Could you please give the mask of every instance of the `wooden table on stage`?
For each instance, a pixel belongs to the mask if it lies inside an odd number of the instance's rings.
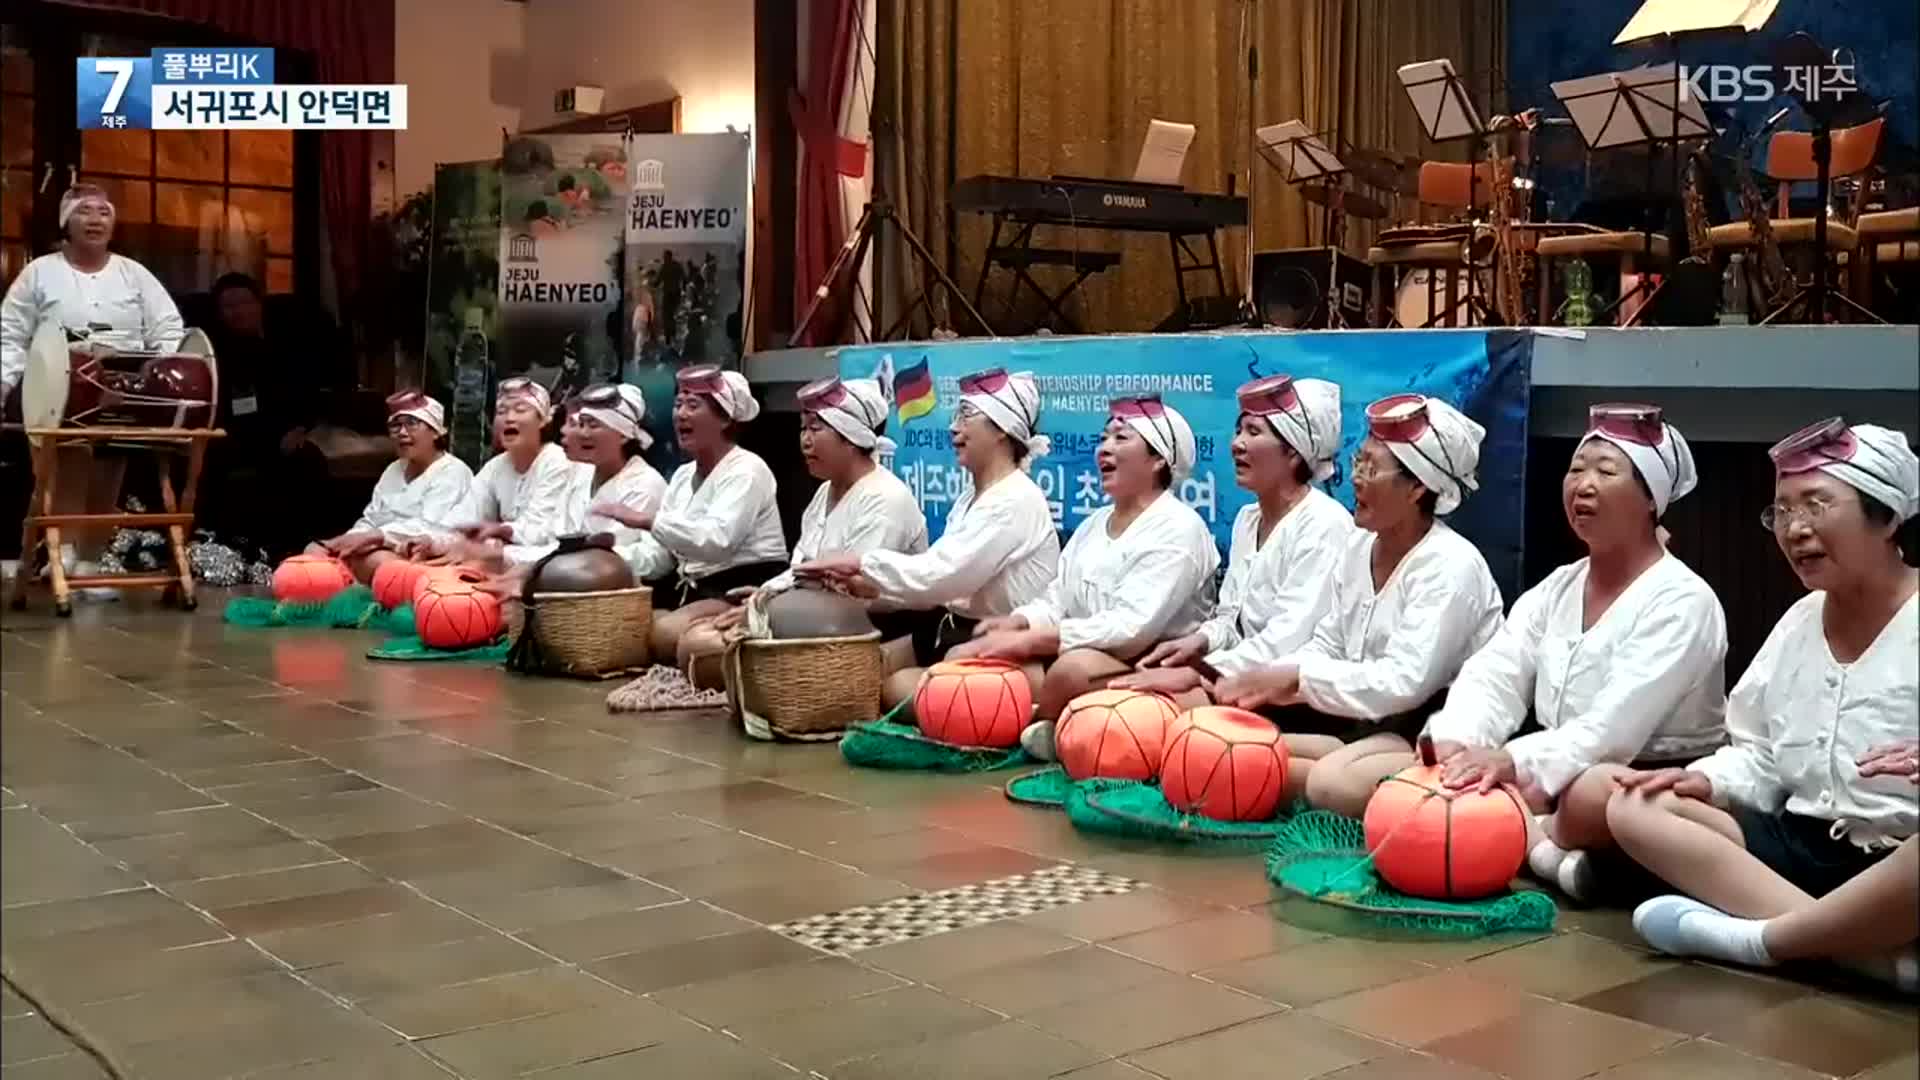
[[[10,600],[14,610],[24,610],[29,576],[27,565],[39,537],[45,537],[55,610],[61,616],[70,615],[72,587],[160,588],[185,611],[196,608],[195,585],[187,552],[194,516],[194,505],[209,441],[226,435],[219,429],[112,427],[58,428],[27,428],[36,484],[24,525],[20,569],[15,573]],[[54,509],[59,477],[59,447],[74,444],[96,445],[102,443],[151,452],[155,456],[163,509],[162,513],[56,513]],[[113,528],[126,527],[166,527],[173,572],[68,576],[59,557],[62,526]],[[176,495],[167,458],[183,452],[187,459],[185,483]]]

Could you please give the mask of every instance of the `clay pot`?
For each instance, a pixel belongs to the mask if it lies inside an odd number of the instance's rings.
[[[799,588],[780,593],[769,601],[767,612],[773,638],[780,640],[859,636],[872,633],[874,629],[864,604],[857,600],[838,594],[815,589]]]
[[[534,593],[571,593],[618,590],[633,587],[635,583],[630,565],[610,548],[610,540],[601,533],[593,537],[578,535],[562,536],[559,541],[560,550],[538,566],[531,584]]]

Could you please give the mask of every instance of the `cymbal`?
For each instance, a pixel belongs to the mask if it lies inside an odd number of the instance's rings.
[[[1323,206],[1332,205],[1334,199],[1339,199],[1339,208],[1349,216],[1367,219],[1379,219],[1387,216],[1387,209],[1382,203],[1359,193],[1332,188],[1321,185],[1301,185],[1300,190],[1303,197],[1309,201]]]
[[[1401,194],[1418,194],[1419,158],[1356,147],[1347,151],[1342,160],[1350,172],[1363,183],[1374,188]]]

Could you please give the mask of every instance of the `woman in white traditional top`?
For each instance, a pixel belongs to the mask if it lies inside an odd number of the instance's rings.
[[[1062,554],[1060,572],[1043,597],[1019,606],[1011,615],[985,620],[977,627],[975,640],[953,650],[949,655],[1050,662],[1036,696],[1035,722],[1022,734],[1022,745],[1037,758],[1053,758],[1053,724],[1069,700],[1129,671],[1132,663],[1161,640],[1194,633],[1211,611],[1219,554],[1206,523],[1176,493],[1196,463],[1196,440],[1186,418],[1154,396],[1114,399],[1096,459],[1105,492],[1111,501],[1078,526]]]
[[[1442,400],[1403,393],[1368,406],[1369,433],[1356,455],[1353,471],[1356,531],[1342,555],[1331,606],[1306,646],[1274,663],[1219,681],[1214,696],[1225,705],[1268,710],[1284,734],[1296,767],[1289,770],[1290,794],[1304,793],[1317,806],[1358,817],[1383,771],[1368,776],[1365,758],[1405,754],[1467,658],[1493,638],[1502,623],[1501,595],[1478,548],[1436,518],[1451,513],[1477,484],[1476,469],[1483,428]]]
[[[174,352],[186,332],[178,309],[158,279],[139,262],[109,251],[117,211],[104,190],[92,184],[76,184],[61,197],[57,221],[64,238],[59,250],[32,260],[13,281],[0,305],[0,403],[13,404],[26,370],[28,345],[40,326],[50,323],[64,330],[67,340],[119,351]],[[62,483],[56,492],[56,512],[105,514],[115,511],[124,478],[126,458],[114,453],[95,454],[91,442],[60,447]],[[70,573],[98,574],[97,558],[113,530],[77,528],[65,530],[77,545],[63,544],[59,554]],[[118,590],[104,589],[84,594],[118,599]]]
[[[635,513],[608,507],[610,516],[646,533],[627,553],[636,577],[654,585],[653,656],[676,657],[679,640],[694,623],[727,611],[733,590],[761,585],[786,569],[788,551],[777,508],[775,476],[762,458],[736,445],[740,428],[759,416],[760,408],[743,374],[707,365],[685,368],[678,374],[673,416],[678,448],[693,459],[673,472],[657,514]]]
[[[344,534],[309,545],[308,553],[328,553],[346,561],[361,582],[370,582],[373,572],[384,562],[398,557],[396,551],[415,539],[453,540],[475,475],[463,461],[447,452],[444,406],[418,390],[403,390],[387,398],[387,431],[396,451],[396,460],[384,470],[361,517]]]
[[[562,447],[546,440],[553,413],[550,395],[543,385],[524,376],[505,379],[497,387],[493,428],[494,440],[503,450],[481,466],[470,489],[459,530],[464,541],[422,540],[408,546],[411,557],[441,562],[496,562],[505,557],[508,564],[579,528],[573,495],[581,475]]]
[[[1629,764],[1646,769],[1691,761],[1724,742],[1726,620],[1712,587],[1663,547],[1657,534],[1659,517],[1698,483],[1693,458],[1685,439],[1653,405],[1613,404],[1592,407],[1588,428],[1562,480],[1563,512],[1589,555],[1558,569],[1519,598],[1496,638],[1467,661],[1426,731],[1450,789],[1516,784],[1534,815],[1529,861],[1536,874],[1578,899],[1591,899],[1591,851],[1612,848],[1605,819],[1614,776]],[[1400,758],[1369,758],[1363,768],[1414,765],[1412,753]]]
[[[1909,778],[1920,703],[1920,600],[1916,599],[1920,502],[1920,464],[1902,432],[1832,419],[1789,436],[1770,451],[1777,471],[1774,500],[1761,519],[1809,592],[1782,616],[1728,698],[1729,745],[1683,769],[1625,773],[1607,809],[1608,824],[1619,847],[1684,895],[1655,898],[1635,910],[1635,927],[1656,947],[1673,952],[1747,951],[1744,962],[1765,964],[1769,957],[1745,920],[1766,919],[1807,906],[1882,860],[1920,827],[1920,804]],[[1861,767],[1889,755],[1903,761],[1898,771]],[[1717,919],[1713,908],[1742,920]]]
[[[1235,519],[1226,574],[1213,616],[1194,634],[1161,643],[1139,662],[1140,672],[1112,681],[1114,687],[1157,691],[1181,697],[1188,704],[1206,703],[1199,666],[1209,668],[1211,677],[1233,676],[1276,661],[1304,647],[1331,604],[1333,581],[1354,525],[1350,511],[1314,485],[1332,478],[1341,439],[1340,388],[1331,382],[1277,375],[1248,382],[1238,390],[1240,414],[1231,449],[1237,483],[1256,497]]]
[[[1018,606],[1041,598],[1059,571],[1060,545],[1047,499],[1024,470],[1050,450],[1048,437],[1037,433],[1042,398],[1031,372],[1010,373],[997,367],[960,378],[961,399],[949,428],[956,461],[972,482],[950,510],[941,537],[922,553],[872,549],[858,555],[823,547],[821,556],[795,566],[795,574],[839,581],[852,592],[922,613],[906,646],[892,642],[884,655],[889,674],[882,696],[889,708],[912,696],[925,669],[971,638],[979,621],[1011,614]]]
[[[810,562],[823,551],[846,552],[855,557],[870,550],[916,554],[927,550],[927,527],[923,511],[911,490],[895,474],[875,463],[876,453],[891,453],[895,445],[883,435],[890,406],[877,380],[828,378],[804,386],[797,395],[801,411],[799,447],[809,474],[821,482],[801,517],[801,531],[790,560],[794,568]],[[740,605],[690,629],[680,640],[677,659],[680,670],[707,673],[693,663],[699,656],[716,654],[725,648],[725,632],[743,620],[746,608]],[[912,615],[876,598],[870,615],[885,641],[910,635]],[[760,588],[783,589],[794,586],[796,574],[789,569]],[[753,590],[744,588],[728,599],[745,599]]]

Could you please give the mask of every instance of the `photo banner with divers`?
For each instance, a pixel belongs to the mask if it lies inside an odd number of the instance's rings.
[[[1159,335],[884,344],[844,347],[837,353],[840,377],[892,380],[896,410],[888,431],[899,445],[889,465],[915,492],[937,537],[950,508],[972,483],[954,460],[949,429],[959,396],[958,378],[995,367],[1035,373],[1043,396],[1040,431],[1052,439],[1052,453],[1032,463],[1031,475],[1049,500],[1057,526],[1068,535],[1106,501],[1094,461],[1112,397],[1156,393],[1188,419],[1198,442],[1198,464],[1178,494],[1211,525],[1224,564],[1235,515],[1252,497],[1235,485],[1230,445],[1238,420],[1237,387],[1254,378],[1281,374],[1332,381],[1342,387],[1342,443],[1328,491],[1352,508],[1351,461],[1366,433],[1365,408],[1373,400],[1410,391],[1442,398],[1487,428],[1478,471],[1479,488],[1448,521],[1482,550],[1508,603],[1517,597],[1521,584],[1531,340],[1525,333],[1499,330],[1437,330]]]
[[[649,457],[662,466],[677,463],[671,417],[674,377],[681,366],[708,363],[737,369],[741,356],[750,163],[748,138],[742,134],[636,134],[630,140],[630,197],[627,211],[624,280],[627,309],[628,358],[624,381],[640,387],[648,403],[648,423],[657,449]]]
[[[433,223],[429,267],[426,344],[426,389],[448,408],[450,450],[475,469],[491,454],[492,343],[496,337],[500,279],[501,173],[498,161],[437,164],[433,192]]]
[[[617,133],[518,135],[506,142],[501,163],[500,303],[497,346],[493,358],[495,379],[524,374],[548,387],[556,403],[594,383],[613,381],[620,369],[621,275],[628,191],[625,135]]]

